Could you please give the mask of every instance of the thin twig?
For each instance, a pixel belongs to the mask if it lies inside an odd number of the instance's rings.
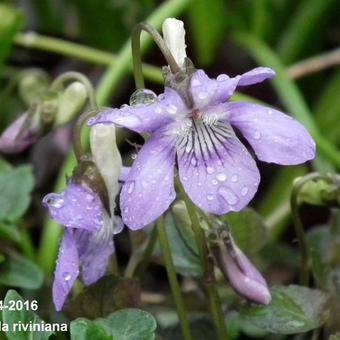
[[[291,66],[287,68],[286,72],[287,72],[289,78],[293,79],[297,79],[323,70],[330,67],[340,64],[340,48],[337,49],[320,54],[321,55],[314,56],[296,63]]]

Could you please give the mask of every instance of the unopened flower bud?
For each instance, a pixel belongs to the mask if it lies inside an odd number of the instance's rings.
[[[59,126],[65,124],[69,122],[76,116],[77,116],[84,106],[86,102],[88,94],[86,89],[84,85],[79,81],[75,81],[66,87],[64,91],[60,94],[57,113],[54,122],[54,126]]]
[[[162,27],[164,40],[166,44],[173,56],[178,65],[182,67],[184,64],[186,56],[185,31],[183,22],[174,18],[167,18],[164,22]]]
[[[112,217],[114,215],[115,203],[115,199],[119,190],[119,184],[118,182],[122,165],[121,157],[116,142],[115,125],[107,125],[99,124],[92,127],[90,133],[90,143],[92,154],[92,158],[96,165],[105,183],[108,193],[110,205],[110,211]]]
[[[14,153],[18,153],[24,151],[27,147],[35,142],[37,138],[36,131],[28,126],[27,127],[28,117],[28,112],[26,112],[21,115],[11,124],[4,131],[0,137],[0,152],[9,154]]]
[[[42,70],[38,69],[29,69],[21,73],[18,85],[18,88],[20,96],[26,105],[28,106],[32,105],[35,100],[39,97],[47,90],[50,80],[48,74]]]
[[[224,275],[229,281],[232,288],[240,295],[254,302],[267,305],[271,300],[271,295],[269,289],[265,280],[261,274],[245,255],[240,248],[238,248],[229,232],[225,230],[220,230],[215,233],[210,235],[210,246],[216,262],[218,266]]]

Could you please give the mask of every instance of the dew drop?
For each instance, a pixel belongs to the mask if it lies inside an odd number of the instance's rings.
[[[183,179],[185,181],[189,180],[188,179],[188,177],[184,176]]]
[[[259,140],[261,137],[261,133],[259,131],[255,131],[254,136],[253,134],[254,139]]]
[[[65,281],[69,281],[71,278],[71,274],[67,272],[64,272],[62,275]]]
[[[239,200],[237,196],[229,189],[225,187],[222,187],[218,189],[218,193],[227,203],[231,205],[235,205]]]
[[[192,149],[190,145],[188,145],[187,147],[186,145],[185,152],[188,153],[192,150],[190,149]]]
[[[227,179],[227,176],[225,174],[221,173],[219,174],[217,174],[216,177],[217,180],[223,182]]]
[[[228,75],[224,74],[222,74],[217,77],[217,81],[221,81],[221,82],[225,81],[229,79]]]
[[[235,183],[238,181],[238,175],[234,175],[231,177],[231,181]]]
[[[175,114],[177,111],[176,105],[175,107],[173,104],[170,104],[167,108],[168,113],[173,114]]]
[[[204,99],[208,97],[208,94],[205,92],[201,92],[198,94],[198,98],[200,99]]]
[[[273,111],[272,110],[268,110],[267,113],[270,115],[272,115]]]
[[[131,95],[130,100],[129,102],[131,106],[140,106],[149,105],[153,103],[157,100],[157,96],[156,95],[153,91],[146,89],[138,89]]]
[[[215,185],[219,184],[218,183],[218,181],[214,180],[212,180],[212,184]]]
[[[200,85],[200,81],[198,79],[194,78],[191,80],[191,84],[193,87],[198,86]]]
[[[127,193],[130,194],[132,193],[135,187],[135,183],[133,182],[129,182],[131,183],[127,183]]]
[[[241,191],[241,195],[244,196],[246,196],[249,190],[247,187],[243,187]]]
[[[211,194],[208,194],[207,196],[207,200],[212,201],[214,198],[215,197]]]
[[[48,200],[48,204],[52,207],[58,209],[63,207],[64,205],[64,200],[61,198],[54,197],[56,198],[51,198]]]
[[[134,152],[131,156],[131,157],[134,161],[137,157],[137,154],[135,153]]]
[[[215,171],[216,170],[212,167],[209,167],[209,165],[206,169],[207,173],[210,174],[214,173]]]
[[[196,158],[192,157],[194,158],[192,158],[190,163],[192,164],[190,165],[196,166],[197,165],[197,161]]]

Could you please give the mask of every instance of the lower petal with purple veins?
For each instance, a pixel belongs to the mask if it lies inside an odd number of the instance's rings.
[[[59,311],[61,310],[67,297],[71,290],[73,285],[79,274],[79,261],[77,245],[73,234],[73,230],[65,230],[63,238],[61,242],[56,268],[54,276],[53,289],[53,300],[56,310]]]
[[[121,191],[120,200],[123,222],[130,228],[134,230],[139,229],[156,220],[169,206],[175,198],[174,183],[174,173],[175,151],[174,147],[175,141],[174,137],[166,135],[166,131],[160,131],[155,133],[145,144],[140,151],[126,179]]]
[[[259,171],[254,161],[246,149],[238,139],[229,125],[219,122],[209,125],[200,120],[193,120],[193,126],[192,130],[180,139],[177,144],[177,153],[180,179],[185,190],[193,202],[202,209],[211,213],[220,214],[224,214],[230,211],[238,211],[245,207],[253,197],[257,190],[260,179]]]

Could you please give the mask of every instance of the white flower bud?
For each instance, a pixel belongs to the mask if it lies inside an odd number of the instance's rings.
[[[122,165],[121,157],[116,142],[115,126],[113,125],[98,124],[91,127],[90,134],[90,143],[93,159],[106,185],[108,191],[110,204],[110,212],[112,217],[114,215],[115,199],[119,190],[119,186],[118,182]]]
[[[181,68],[184,64],[184,61],[186,57],[185,31],[183,22],[174,18],[167,18],[163,23],[162,29],[163,31],[163,37],[166,44],[173,56],[175,60]]]

